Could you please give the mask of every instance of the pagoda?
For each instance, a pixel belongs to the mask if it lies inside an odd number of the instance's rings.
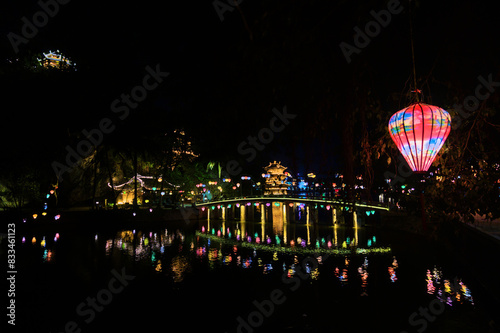
[[[271,163],[266,167],[264,167],[265,173],[262,175],[265,179],[265,190],[264,195],[286,195],[289,184],[285,183],[289,173],[284,170],[288,169],[279,162],[273,161],[275,162]]]

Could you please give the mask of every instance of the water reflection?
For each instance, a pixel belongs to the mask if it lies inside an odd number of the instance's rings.
[[[392,266],[390,266],[388,267],[388,271],[390,279],[390,281],[394,283],[395,282],[397,281],[396,272],[396,270],[399,266],[398,262],[395,256],[393,258]]]
[[[368,296],[367,290],[368,288],[368,277],[369,275],[367,270],[368,268],[368,259],[369,258],[365,257],[362,265],[358,269],[358,273],[360,274],[361,282],[361,296]]]
[[[120,230],[111,237],[99,234],[91,236],[96,250],[105,256],[114,258],[125,257],[137,262],[146,263],[154,273],[170,276],[174,283],[182,282],[193,270],[194,261],[210,270],[216,270],[220,267],[235,267],[240,269],[256,271],[263,275],[284,274],[290,279],[299,274],[306,274],[311,281],[323,279],[337,281],[340,287],[346,287],[352,284],[359,286],[359,295],[365,297],[370,294],[369,290],[371,270],[386,267],[389,280],[392,284],[398,281],[397,270],[400,265],[396,257],[390,254],[390,249],[382,247],[380,252],[373,246],[364,249],[358,248],[355,244],[377,244],[376,236],[363,229],[358,230],[358,235],[338,226],[317,229],[313,232],[314,225],[296,225],[292,228],[284,224],[280,235],[272,232],[281,230],[274,225],[269,229],[267,223],[207,221],[202,221],[199,228],[202,232],[188,237],[182,231],[165,229],[154,231],[132,230]],[[472,294],[466,283],[458,278],[444,278],[440,268],[426,269],[425,280],[427,294],[432,295],[449,306],[467,303],[474,304]],[[65,238],[58,233],[52,234],[23,236],[24,244],[38,250],[41,263],[54,263],[60,240]],[[308,256],[312,256],[318,261],[318,267],[313,267],[308,263],[301,265],[302,260]],[[378,267],[372,268],[370,256],[381,254],[383,261],[378,260]],[[295,237],[285,244],[286,230]],[[323,255],[327,257],[326,268],[323,266]],[[273,206],[281,210],[283,207]],[[25,240],[31,238],[31,243]]]
[[[310,221],[309,225],[294,223],[285,223],[279,234],[273,223],[211,220],[201,222],[190,232],[167,228],[149,230],[141,228],[121,230],[111,233],[90,233],[78,239],[78,247],[83,249],[100,265],[126,265],[127,269],[149,281],[151,277],[163,286],[175,285],[177,291],[183,288],[195,290],[192,285],[206,282],[206,277],[210,276],[209,282],[221,290],[226,286],[232,288],[239,283],[238,278],[245,277],[240,281],[253,281],[271,289],[286,288],[289,284],[282,283],[288,279],[306,281],[303,288],[306,300],[326,294],[340,304],[352,300],[363,303],[374,304],[382,299],[392,299],[396,290],[420,290],[423,297],[436,298],[448,308],[463,304],[475,305],[468,281],[444,274],[439,267],[428,266],[428,262],[421,263],[417,274],[409,277],[407,268],[412,265],[407,256],[389,251],[376,251],[383,248],[384,237],[367,229],[350,230],[340,226],[319,226]],[[41,265],[56,265],[61,252],[68,259],[72,255],[64,253],[72,240],[62,233],[44,234],[26,234],[22,246],[33,252]],[[309,257],[313,258],[318,265],[304,260]],[[194,290],[190,295],[198,296]],[[79,264],[85,266],[83,259]]]
[[[442,279],[443,271],[435,266],[432,272],[427,268],[426,275],[427,293],[436,296],[437,299],[451,307],[458,304],[469,304],[474,305],[474,301],[470,290],[461,278],[455,277],[452,279]]]
[[[173,274],[173,278],[174,282],[181,282],[184,278],[185,274],[191,271],[191,267],[190,263],[185,256],[180,255],[173,258],[171,264],[171,270]]]

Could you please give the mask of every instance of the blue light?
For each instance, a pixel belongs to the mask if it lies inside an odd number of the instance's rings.
[[[298,188],[301,189],[305,189],[307,187],[308,183],[303,181],[300,181],[298,185]]]

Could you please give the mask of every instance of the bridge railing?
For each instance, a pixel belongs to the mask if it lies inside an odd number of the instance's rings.
[[[238,196],[227,198],[218,199],[214,199],[202,202],[196,204],[209,204],[213,202],[219,202],[240,200],[242,201],[247,200],[254,201],[258,199],[265,201],[266,200],[270,201],[274,199],[289,200],[298,199],[302,199],[323,202],[328,203],[332,203],[344,205],[366,205],[378,207],[387,209],[388,205],[379,202],[367,201],[355,201],[353,202],[337,198],[318,196],[292,195],[268,195],[264,196],[260,195],[255,195],[253,196]]]

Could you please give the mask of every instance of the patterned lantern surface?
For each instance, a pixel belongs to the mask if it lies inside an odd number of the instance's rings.
[[[451,118],[449,113],[443,109],[439,107],[422,103],[415,103],[397,112],[390,118],[388,126],[391,137],[404,157],[411,169],[415,172],[425,172],[428,170],[449,134],[451,127]]]

